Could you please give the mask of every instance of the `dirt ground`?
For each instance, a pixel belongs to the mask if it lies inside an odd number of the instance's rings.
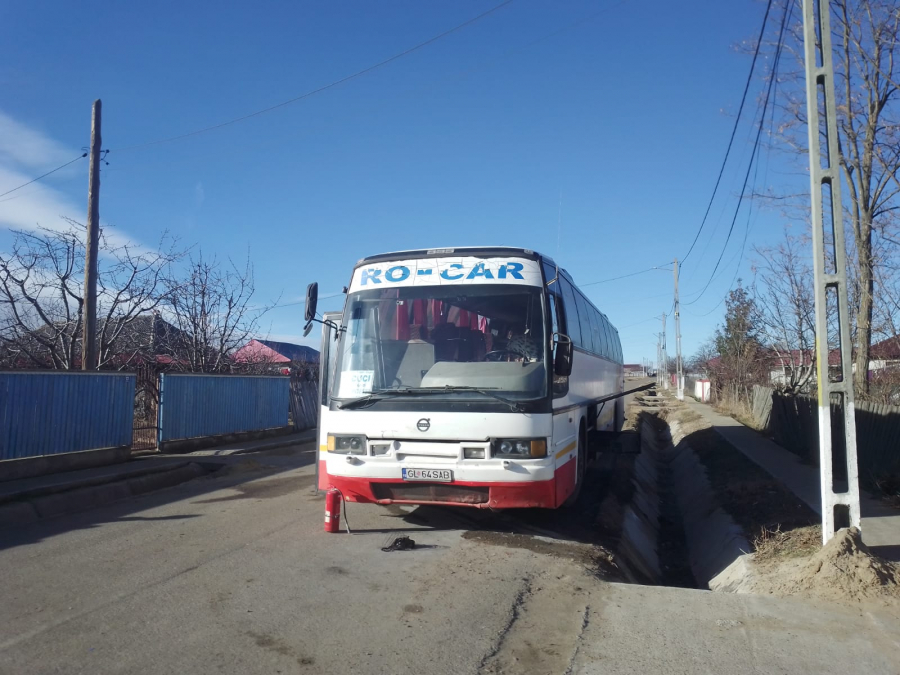
[[[753,562],[754,574],[746,589],[752,592],[780,596],[798,595],[823,600],[860,603],[871,602],[900,605],[900,566],[873,555],[861,540],[859,530],[854,528],[840,530],[824,548],[817,539],[814,551],[809,552],[809,546],[799,548],[790,544],[784,555],[755,555]]]
[[[781,483],[727,442],[698,415],[673,399],[663,418],[669,421],[678,421],[683,435],[674,439],[676,443],[683,439],[689,444],[705,467],[718,501],[722,507],[743,529],[748,540],[752,542],[767,532],[786,532],[819,524],[819,516]]]

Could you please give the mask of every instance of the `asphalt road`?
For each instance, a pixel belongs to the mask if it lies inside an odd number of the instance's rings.
[[[611,583],[600,578],[591,544],[537,537],[526,519],[467,510],[348,505],[351,534],[323,534],[323,499],[312,494],[312,446],[297,446],[241,458],[231,469],[163,491],[95,510],[0,533],[0,673],[438,673],[799,673],[900,673],[900,635],[895,611],[847,608],[757,597]],[[388,537],[404,533],[418,544],[414,551],[381,552]],[[553,521],[543,517],[540,531],[553,530]],[[559,512],[560,532],[571,516]]]

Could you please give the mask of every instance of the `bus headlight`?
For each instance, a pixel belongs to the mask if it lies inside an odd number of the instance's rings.
[[[546,456],[547,448],[547,444],[545,439],[494,439],[492,442],[492,456],[497,457],[532,458],[541,458]]]
[[[327,438],[327,451],[339,454],[362,455],[366,454],[366,437],[358,435],[337,435],[329,434]]]
[[[463,449],[464,459],[485,459],[485,448],[481,447],[464,447]]]

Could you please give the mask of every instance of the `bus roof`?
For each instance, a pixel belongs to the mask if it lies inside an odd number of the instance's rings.
[[[530,249],[501,246],[471,246],[469,247],[455,247],[409,250],[378,254],[360,259],[356,266],[369,263],[414,258],[444,257],[450,255],[461,255],[481,257],[507,256],[512,255],[546,261],[555,264],[549,257]]]
[[[462,255],[478,257],[490,257],[514,255],[545,262],[551,265],[556,265],[555,261],[550,257],[530,249],[504,246],[470,246],[427,249],[417,249],[378,254],[360,259],[354,267],[377,262],[384,262],[414,258],[425,258],[444,257],[450,255]],[[558,272],[565,276],[571,284],[577,288],[573,278],[566,270],[560,267]],[[596,309],[600,311],[579,289],[582,297]],[[609,324],[618,334],[618,330],[610,322]],[[608,321],[606,315],[600,312],[604,317]]]

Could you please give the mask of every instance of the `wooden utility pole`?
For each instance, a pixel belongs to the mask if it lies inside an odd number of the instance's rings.
[[[684,383],[683,362],[681,348],[680,302],[679,298],[678,275],[678,261],[676,257],[674,261],[674,308],[676,347],[676,396],[678,400],[683,400],[684,396]]]
[[[89,167],[88,210],[87,226],[85,272],[83,299],[84,320],[83,325],[82,370],[95,370],[99,368],[97,344],[97,297],[99,226],[100,161],[101,145],[101,99],[93,102],[91,139]]]

